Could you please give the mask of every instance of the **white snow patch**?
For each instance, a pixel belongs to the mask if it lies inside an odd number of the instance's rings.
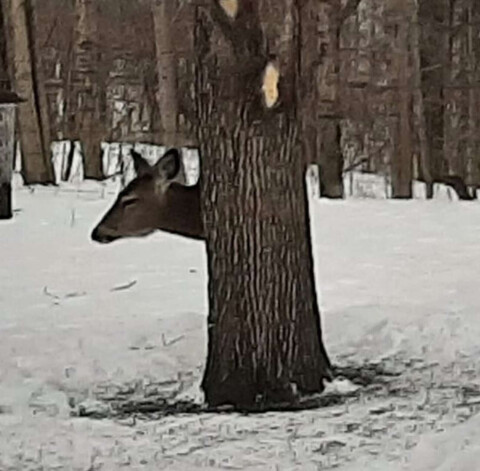
[[[0,224],[0,470],[166,469],[171,470],[207,469],[292,470],[414,470],[419,471],[476,470],[480,457],[479,443],[480,357],[480,293],[477,286],[480,275],[480,214],[477,204],[445,200],[400,202],[379,200],[311,201],[316,271],[326,346],[335,365],[381,365],[398,373],[388,388],[373,392],[342,378],[327,387],[329,392],[346,397],[355,392],[358,398],[316,410],[248,416],[212,414],[170,416],[150,422],[132,418],[122,421],[70,418],[71,406],[107,407],[102,398],[115,393],[140,395],[156,390],[201,402],[200,382],[206,356],[206,259],[203,243],[161,233],[139,240],[124,240],[104,247],[91,242],[88,234],[116,196],[116,185],[91,182],[61,184],[59,188],[22,188],[18,182],[14,196],[15,218]]]

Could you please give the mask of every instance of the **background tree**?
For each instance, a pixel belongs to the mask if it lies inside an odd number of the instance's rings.
[[[104,126],[106,117],[104,112],[105,88],[106,77],[101,75],[104,70],[102,63],[102,52],[100,46],[100,33],[98,27],[98,9],[99,5],[96,0],[75,0],[75,22],[73,52],[73,64],[72,76],[70,84],[72,89],[69,93],[70,101],[67,105],[67,111],[71,125],[70,133],[79,139],[82,146],[84,162],[84,173],[86,178],[100,179],[103,175],[101,158],[102,152],[101,143],[106,138]]]
[[[412,68],[414,92],[414,120],[417,130],[419,146],[417,157],[417,161],[419,178],[425,182],[426,186],[426,198],[429,199],[433,198],[433,183],[434,185],[431,138],[429,140],[425,101],[425,94],[422,65],[423,49],[423,44],[421,36],[420,17],[420,0],[413,0],[412,8],[413,12],[412,48],[413,60]]]
[[[361,0],[349,0],[345,5],[341,0],[327,1],[310,0],[301,3],[301,15],[302,27],[300,32],[302,53],[305,59],[301,62],[302,74],[307,74],[314,89],[311,95],[311,100],[302,114],[303,124],[305,130],[304,137],[305,151],[309,162],[318,164],[320,171],[319,176],[321,196],[332,198],[343,198],[343,180],[344,162],[341,141],[341,92],[340,87],[341,59],[340,55],[341,30],[346,20],[355,12]]]
[[[345,174],[349,173],[350,191],[361,191],[365,178],[358,173],[372,173],[384,178],[386,195],[409,197],[410,180],[426,181],[428,198],[433,196],[434,182],[457,183],[474,188],[480,183],[480,155],[478,151],[479,119],[478,107],[480,39],[479,3],[472,0],[444,0],[433,2],[426,0],[310,0],[301,2],[302,28],[299,34],[310,59],[301,63],[302,72],[314,77],[315,85],[309,112],[303,115],[305,162],[320,164],[323,196],[340,197],[344,191],[342,187]],[[194,1],[178,0],[84,0],[59,2],[55,0],[30,0],[21,4],[26,7],[32,58],[30,70],[35,79],[36,113],[39,117],[44,146],[56,139],[83,140],[93,148],[86,166],[89,176],[100,173],[100,145],[101,141],[168,143],[168,134],[176,135],[180,144],[195,145],[193,102],[193,62]],[[25,143],[41,156],[38,136]],[[11,25],[11,0],[1,0],[9,8],[6,22]],[[407,70],[399,66],[401,60],[409,62]],[[13,59],[20,56],[12,54],[9,66],[13,73]],[[21,109],[31,109],[29,100]],[[18,23],[23,15],[16,15],[14,23]],[[399,97],[407,95],[409,104]],[[85,137],[79,136],[83,126]],[[402,46],[401,35],[406,36]]]
[[[12,70],[13,88],[26,101],[18,107],[19,132],[22,156],[22,173],[25,183],[53,183],[53,170],[51,165],[49,143],[46,139],[47,133],[41,109],[44,98],[40,97],[43,90],[37,78],[34,21],[33,7],[30,0],[2,0],[2,4],[8,37],[9,62]]]
[[[307,202],[299,137],[298,117],[305,98],[298,92],[312,89],[312,83],[300,83],[299,17],[295,2],[283,0],[274,3],[264,0],[222,0],[209,2],[197,10],[195,46],[198,57],[196,64],[196,115],[198,123],[197,135],[202,157],[202,202],[207,244],[209,282],[208,357],[203,384],[207,402],[212,405],[232,404],[238,407],[253,408],[259,405],[294,400],[296,393],[313,393],[323,391],[323,380],[329,376],[329,361],[323,345],[315,286]]]
[[[0,112],[2,115],[1,126],[0,167],[0,219],[9,219],[13,216],[12,205],[12,185],[11,185],[13,166],[14,142],[14,124],[15,114],[11,107],[14,102],[18,101],[18,97],[14,94],[10,92],[11,85],[7,68],[7,41],[3,13],[3,6],[0,2]],[[10,103],[5,110],[6,103]]]
[[[0,89],[0,219],[9,219],[13,216],[12,203],[12,179],[14,155],[14,147],[15,105],[22,100],[14,93],[5,89]]]
[[[394,135],[396,152],[392,164],[392,198],[412,198],[413,163],[412,120],[413,103],[412,98],[412,76],[410,38],[410,24],[407,20],[412,14],[412,1],[399,0],[394,6],[391,13],[396,25],[396,42],[395,61],[398,73],[398,82],[397,86],[398,94],[398,126]]]
[[[158,98],[162,127],[163,144],[167,146],[176,146],[178,138],[178,128],[177,124],[178,112],[177,71],[177,58],[175,52],[171,26],[174,20],[176,12],[176,0],[155,0],[152,4],[152,14],[154,25],[155,36],[156,58],[158,82]]]

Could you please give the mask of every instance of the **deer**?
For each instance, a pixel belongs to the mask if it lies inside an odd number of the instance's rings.
[[[200,190],[199,182],[192,186],[187,186],[180,153],[177,148],[170,148],[154,165],[150,165],[138,152],[131,150],[131,155],[136,173],[136,177],[121,191],[113,204],[91,233],[91,239],[96,242],[104,244],[120,239],[146,236],[158,230],[197,240],[205,240],[201,215]]]

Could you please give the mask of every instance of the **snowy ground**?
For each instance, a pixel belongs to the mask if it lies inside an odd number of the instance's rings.
[[[89,242],[89,231],[114,198],[115,187],[95,184],[57,188],[16,189],[14,219],[0,225],[0,470],[188,470],[192,469],[315,470],[322,469],[357,470],[477,471],[480,467],[480,286],[480,206],[476,203],[462,203],[447,200],[398,202],[381,200],[313,201],[313,216],[316,266],[326,344],[334,364],[390,373],[381,375],[336,405],[308,411],[247,416],[236,414],[181,414],[153,420],[130,417],[115,420],[71,417],[81,407],[101,410],[111,397],[139,398],[149,394],[157,396],[198,397],[198,385],[205,359],[206,265],[203,243],[160,233],[145,239],[121,241],[105,247]],[[352,384],[340,379],[330,389],[334,392],[351,391]]]

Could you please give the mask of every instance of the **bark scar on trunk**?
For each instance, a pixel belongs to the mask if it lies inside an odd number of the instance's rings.
[[[238,0],[219,0],[219,4],[226,14],[228,16],[232,19],[233,19],[237,16],[238,10]]]
[[[279,70],[277,65],[272,62],[269,62],[266,67],[264,73],[262,87],[262,91],[264,96],[265,104],[268,108],[272,108],[277,102],[279,97],[278,86],[279,79],[280,75]]]

